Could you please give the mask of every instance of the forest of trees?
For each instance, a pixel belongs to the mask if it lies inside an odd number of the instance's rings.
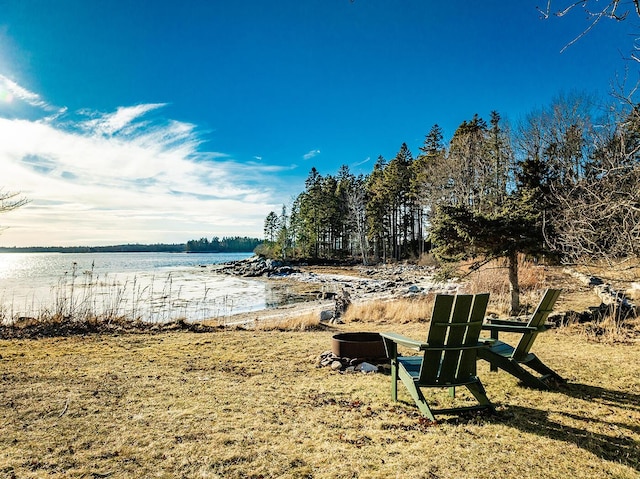
[[[207,238],[202,238],[198,240],[191,240],[186,243],[186,252],[191,253],[226,253],[249,252],[253,252],[255,248],[261,244],[262,240],[256,238],[242,237],[237,236],[235,237],[224,237],[221,239],[218,237],[214,237],[210,240]]]
[[[497,112],[492,112],[488,122],[476,115],[460,124],[447,143],[437,123],[428,132],[416,156],[404,142],[394,157],[388,160],[380,156],[369,174],[355,176],[345,165],[335,174],[322,175],[316,168],[312,168],[305,183],[305,188],[290,205],[268,215],[264,225],[265,243],[259,252],[274,257],[285,258],[300,257],[324,259],[356,258],[366,264],[418,258],[429,250],[441,259],[484,258],[506,257],[512,269],[517,267],[517,253],[543,255],[567,262],[582,260],[613,260],[638,255],[640,246],[640,109],[621,101],[603,108],[587,95],[572,94],[558,96],[548,107],[532,112],[515,125],[508,125]],[[517,269],[509,274],[517,276]]]

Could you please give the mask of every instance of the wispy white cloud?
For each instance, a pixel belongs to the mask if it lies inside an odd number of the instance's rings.
[[[84,111],[71,115],[49,105],[39,96],[0,76],[0,84],[14,95],[15,99],[42,110],[43,116],[37,120],[4,118],[0,107],[0,162],[3,170],[2,187],[20,191],[31,200],[30,204],[2,217],[2,224],[12,226],[0,235],[1,245],[110,244],[117,242],[178,242],[203,236],[234,234],[260,236],[265,215],[281,202],[273,180],[264,179],[284,168],[254,161],[243,164],[220,152],[199,150],[203,143],[196,125],[162,118],[163,102],[116,108],[115,112],[101,113]]]
[[[313,158],[320,154],[320,150],[316,149],[314,150],[312,150],[303,155],[303,159],[306,160],[312,159]]]
[[[361,161],[354,163],[353,166],[356,167],[360,166],[367,163],[371,161],[371,157],[369,155],[368,157]]]
[[[6,102],[11,102],[15,100],[21,101],[31,106],[43,109],[43,110],[51,112],[59,109],[44,101],[38,94],[30,91],[5,76],[0,74],[0,98]]]
[[[254,170],[259,173],[268,173],[275,172],[273,173],[291,171],[297,169],[297,164],[281,165],[276,165],[268,164],[253,162],[248,162],[247,164],[243,164],[241,168],[246,168],[246,166],[253,166]]]
[[[118,107],[115,113],[101,114],[97,114],[96,118],[82,122],[79,126],[91,133],[105,135],[109,136],[119,132],[126,134],[130,134],[145,124],[134,124],[134,121],[149,112],[163,107],[166,104],[160,103],[153,104],[143,104],[130,107]]]

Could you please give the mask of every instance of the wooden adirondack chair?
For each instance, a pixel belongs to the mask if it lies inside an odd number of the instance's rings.
[[[392,399],[397,402],[397,384],[398,378],[405,385],[423,415],[435,422],[434,413],[456,413],[470,410],[487,409],[493,410],[493,406],[487,396],[480,380],[476,375],[476,354],[479,348],[485,347],[478,340],[487,306],[489,294],[477,295],[437,295],[435,302],[429,332],[426,342],[421,342],[393,333],[380,333],[383,338],[388,355],[391,360]],[[455,395],[455,386],[466,386],[479,403],[478,405],[446,409],[432,410],[427,403],[420,388],[449,388],[450,394]],[[398,356],[398,345],[424,352],[421,356]]]
[[[539,332],[547,330],[545,323],[561,291],[554,289],[548,289],[543,296],[538,306],[528,322],[491,319],[489,324],[483,324],[482,329],[491,331],[491,338],[479,338],[490,347],[478,350],[478,358],[488,361],[491,365],[491,370],[496,372],[499,367],[520,379],[522,383],[530,387],[541,389],[549,389],[548,378],[560,382],[566,382],[563,378],[537,358],[530,350]],[[523,334],[516,348],[498,340],[500,331]],[[540,374],[540,378],[521,366],[523,365]]]

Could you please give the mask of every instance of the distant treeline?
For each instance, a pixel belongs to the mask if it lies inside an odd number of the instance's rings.
[[[186,252],[186,245],[182,243],[180,244],[130,244],[106,246],[85,246],[63,247],[59,246],[47,247],[0,247],[0,253],[37,253],[44,252],[75,253],[98,253],[121,252]]]
[[[225,237],[221,239],[214,237],[210,240],[203,238],[196,240],[191,240],[186,243],[172,244],[128,244],[108,246],[84,246],[64,247],[60,246],[46,247],[0,247],[0,253],[80,253],[143,252],[208,253],[228,253],[251,252],[263,241],[256,238],[240,237]]]
[[[202,238],[198,240],[191,240],[186,243],[186,252],[191,253],[224,253],[253,252],[263,241],[256,238],[242,237],[224,237],[221,239],[215,236],[210,240],[207,238]]]

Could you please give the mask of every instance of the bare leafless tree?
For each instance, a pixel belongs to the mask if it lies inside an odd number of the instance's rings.
[[[574,11],[579,9],[586,14],[589,23],[585,29],[571,41],[563,47],[561,51],[565,50],[585,36],[604,20],[610,20],[621,22],[628,18],[632,8],[636,17],[640,18],[640,0],[611,0],[608,2],[600,2],[597,0],[574,0],[570,1],[562,0],[558,1],[548,0],[545,8],[537,8],[545,20],[552,16],[563,17]],[[640,32],[634,40],[633,50],[630,56],[634,61],[640,62]]]
[[[367,236],[366,199],[366,192],[363,179],[357,179],[357,183],[346,191],[346,199],[348,215],[348,220],[351,225],[352,234],[354,237],[352,240],[361,254],[363,265],[368,265],[370,261],[368,253],[369,251],[369,244]]]
[[[550,245],[569,261],[603,260],[611,264],[627,259],[640,257],[640,164],[638,156],[640,149],[640,112],[637,107],[620,112],[618,118],[612,117],[610,125],[601,124],[599,131],[593,131],[590,137],[592,151],[588,165],[582,175],[570,183],[551,185],[550,194],[556,206],[547,219],[555,234],[547,237]]]
[[[29,201],[18,192],[5,191],[4,189],[0,188],[0,213],[10,211],[22,206],[29,202]]]
[[[10,211],[20,207],[28,203],[28,200],[24,197],[18,192],[7,191],[1,188],[0,189],[0,213],[2,213]],[[5,228],[0,226],[0,231]]]
[[[600,180],[584,180],[567,190],[555,194],[559,207],[553,220],[557,234],[551,240],[555,249],[568,261],[603,260],[611,264],[621,260],[640,256],[640,197],[638,168],[622,174],[611,174]],[[635,188],[628,188],[625,183],[633,183]]]

